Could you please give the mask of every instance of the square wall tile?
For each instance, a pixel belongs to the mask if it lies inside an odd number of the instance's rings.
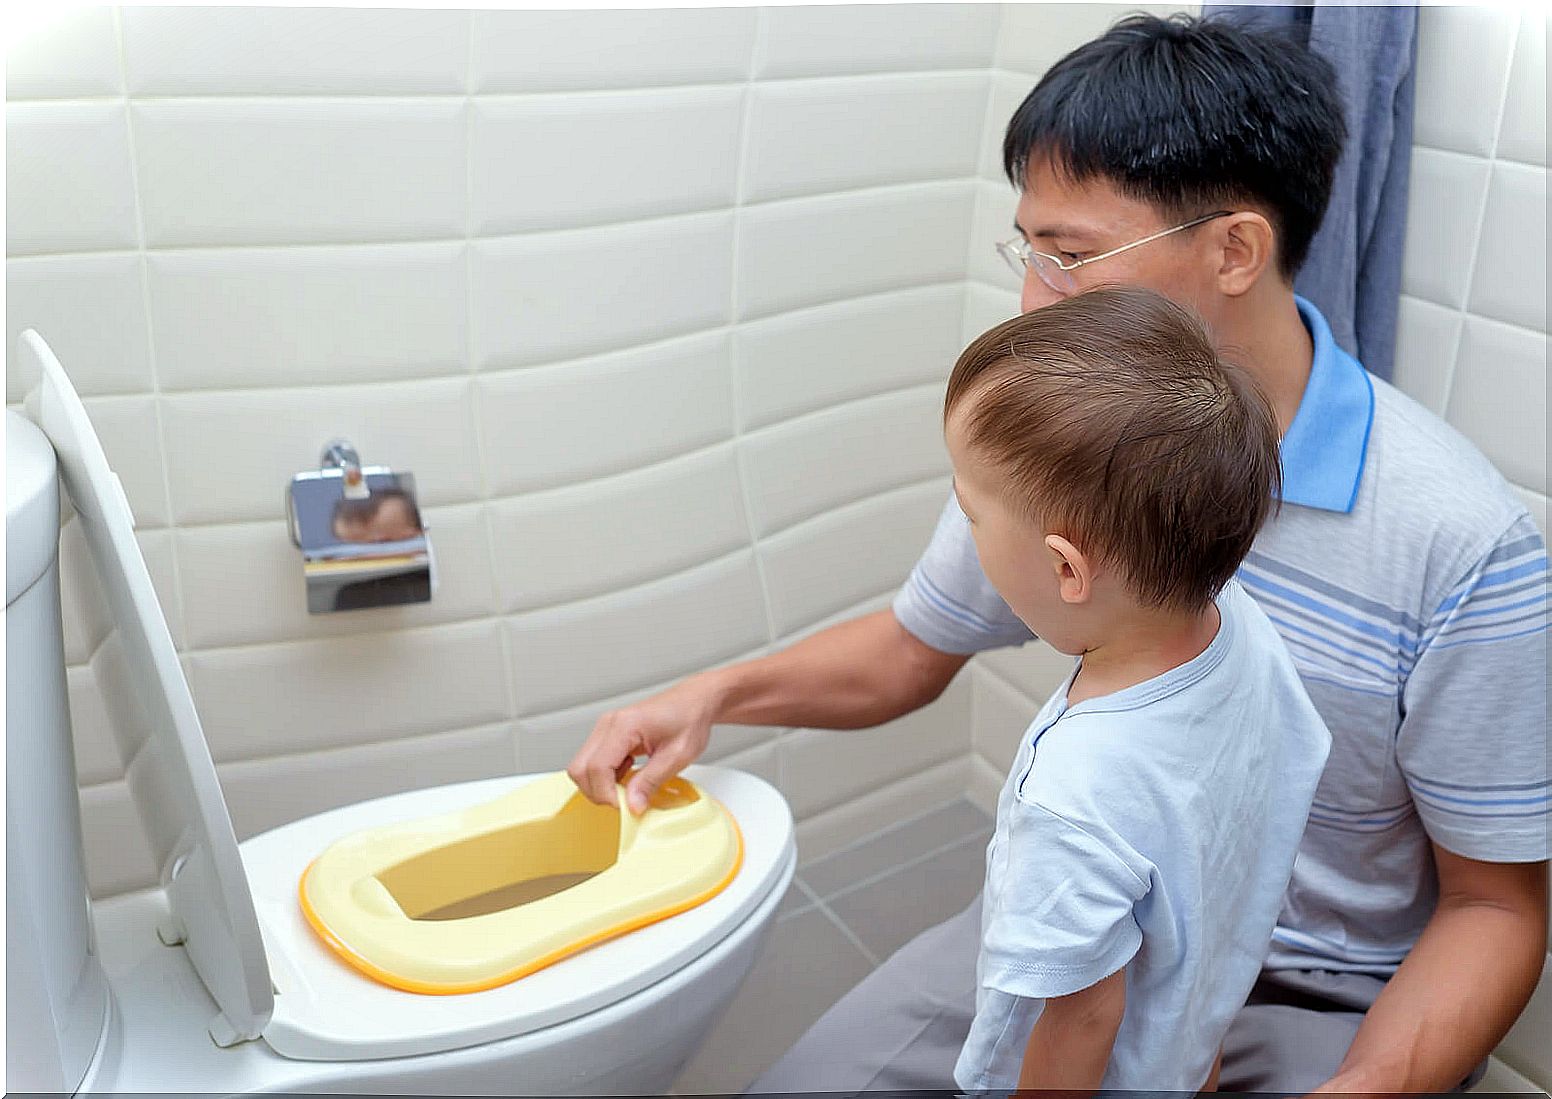
[[[1473,316],[1466,319],[1459,356],[1447,408],[1447,421],[1465,433],[1511,481],[1545,495],[1548,489],[1547,454],[1547,335]]]
[[[24,34],[16,35],[8,42],[5,59],[7,100],[112,96],[124,93],[112,7],[62,8]]]
[[[463,99],[317,99],[272,97],[263,99],[171,99],[134,102],[132,108],[145,230],[148,246],[321,243],[462,237],[465,224],[465,105]]]
[[[173,643],[180,651],[186,646],[186,636],[178,578],[177,562],[172,529],[136,531],[136,540]]]
[[[742,429],[751,429],[842,402],[947,378],[960,349],[958,329],[963,308],[961,287],[945,283],[836,302],[739,325],[734,336]]]
[[[1017,755],[1023,737],[1039,708],[1028,696],[1012,687],[999,674],[971,665],[971,719],[974,750],[1005,776],[1010,769]]]
[[[1394,374],[1391,380],[1396,387],[1438,415],[1443,415],[1451,372],[1458,343],[1462,317],[1461,312],[1418,298],[1402,295],[1399,302]]]
[[[124,51],[131,96],[437,93],[462,94],[467,60],[468,13],[455,10],[330,7],[224,6],[210,7],[122,7]]]
[[[1490,157],[1518,22],[1515,10],[1490,6],[1427,6],[1419,11],[1414,139],[1417,144]]]
[[[505,627],[518,715],[535,715],[619,694],[632,689],[672,680],[767,643],[769,635],[753,553],[746,550],[681,573],[599,597],[506,618]]]
[[[64,654],[67,666],[82,665],[88,662],[113,628],[113,623],[79,519],[73,516],[61,527],[59,551],[60,592]]]
[[[465,246],[459,242],[285,248],[202,249],[149,253],[147,266],[161,390],[232,388],[394,380],[457,373],[465,368],[467,291]]]
[[[767,83],[754,85],[744,201],[760,201],[845,189],[973,175],[986,102],[987,76],[979,73],[932,73],[837,78],[824,80]]]
[[[924,483],[890,491],[823,513],[763,541],[759,547],[775,633],[787,635],[857,603],[878,592],[902,583],[930,538],[948,487],[944,478],[935,477]]]
[[[1496,155],[1501,159],[1509,159],[1543,166],[1547,165],[1547,111],[1546,60],[1548,32],[1546,14],[1527,7],[1522,13],[1499,132]]]
[[[239,841],[293,821],[346,805],[416,789],[504,776],[516,770],[511,724],[500,723],[473,728],[411,737],[405,739],[263,759],[228,762],[218,767],[218,776]]]
[[[88,887],[94,899],[155,885],[158,879],[158,868],[127,784],[121,781],[84,787],[80,792],[83,841]]]
[[[971,759],[967,754],[946,763],[937,764],[907,778],[886,784],[819,813],[799,819],[796,830],[799,860],[798,873],[831,855],[856,846],[858,839],[919,817],[924,810],[965,794]]]
[[[309,615],[300,551],[291,543],[283,521],[185,526],[176,531],[180,588],[189,642],[195,649],[380,632],[475,618],[492,613],[493,595],[488,534],[480,503],[422,509],[437,567],[438,584],[431,602]],[[240,568],[242,580],[234,583],[234,567]]]
[[[471,155],[473,232],[484,235],[564,228],[670,215],[731,206],[735,197],[744,91],[739,86],[602,93],[483,98],[475,100]],[[621,255],[627,270],[638,263]]]
[[[100,440],[110,468],[119,476],[128,499],[136,528],[163,527],[169,523],[168,507],[156,403],[151,394],[132,396],[110,396],[83,398],[83,404]]]
[[[991,64],[1003,5],[979,4],[911,4],[777,6],[763,9],[763,37],[754,75],[761,79],[803,77],[870,72],[963,69],[981,69]]]
[[[1004,6],[1003,24],[999,35],[995,64],[1000,69],[1012,70],[1022,75],[1037,77],[1072,49],[1102,34],[1120,17],[1139,8],[1107,3],[1009,3]]]
[[[1517,494],[1530,512],[1544,539],[1549,536],[1549,502],[1547,496],[1519,486],[1514,486]]]
[[[733,407],[728,335],[720,330],[590,359],[543,367],[485,373],[477,378],[477,407],[487,479],[492,492],[503,494],[539,491],[583,479],[620,473],[726,440],[733,433]]]
[[[472,251],[473,345],[476,366],[481,370],[556,361],[655,341],[727,324],[733,249],[733,215],[720,211],[613,226],[476,241]]]
[[[1005,182],[980,180],[977,184],[974,213],[968,243],[967,275],[969,279],[1015,293],[1019,293],[1023,281],[997,252],[996,244],[1016,235],[1014,224],[1019,197]]]
[[[481,493],[478,457],[474,441],[471,381],[466,377],[369,385],[181,393],[161,397],[173,511],[179,524],[268,520],[283,524],[285,495],[294,473],[318,468],[321,452],[330,439],[344,437],[355,445],[364,462],[414,473],[421,505],[453,504],[473,500]]]
[[[1007,684],[1027,698],[1030,704],[1025,723],[1033,719],[1041,705],[1063,682],[1072,669],[1075,658],[1058,651],[1043,641],[1033,640],[1019,646],[1009,646],[982,652],[975,657],[975,664],[991,670]]]
[[[1488,182],[1489,164],[1478,158],[1418,146],[1413,151],[1401,289],[1406,294],[1456,308],[1464,306],[1473,257],[1478,244],[1477,231]]]
[[[61,361],[77,391],[86,396],[150,392],[153,386],[140,256],[132,253],[14,257],[6,261],[6,350],[8,359],[21,330],[36,329]],[[19,401],[38,379],[7,365],[7,401]]]
[[[7,255],[135,248],[139,240],[126,111],[121,102],[43,101],[6,104],[6,191]]]
[[[910,714],[871,729],[837,731],[804,729],[784,735],[778,743],[782,782],[781,788],[797,818],[806,816],[926,769],[932,764],[963,755],[971,746],[968,699],[969,684],[961,676],[933,703]]]
[[[522,718],[516,726],[520,769],[526,773],[565,769],[605,714],[633,705],[671,687],[681,677],[561,710]],[[751,752],[770,745],[776,733],[768,728],[726,725],[713,725],[708,746],[697,762],[710,763]],[[763,648],[716,664],[735,663],[765,654]]]
[[[800,520],[883,491],[948,473],[949,466],[941,435],[942,384],[932,383],[842,405],[765,429],[742,439],[751,513],[757,536],[763,538]]]
[[[1035,79],[1025,74],[995,70],[990,75],[990,88],[981,142],[977,173],[981,179],[1003,185],[1011,195],[1013,190],[1004,173],[1002,159],[1002,146],[1005,133],[1014,113],[1036,84]]]
[[[472,12],[472,90],[479,93],[552,91],[739,82],[748,75],[758,14],[754,8],[729,8],[518,11],[479,10]]]
[[[882,876],[904,864],[975,837],[989,840],[994,819],[962,797],[927,809],[917,815],[892,825],[828,856],[805,865],[799,873],[801,879],[819,898],[827,898],[873,878]]]
[[[965,241],[973,209],[974,185],[969,181],[918,184],[770,203],[740,210],[742,234],[736,278],[741,320],[883,291],[960,280],[965,273]]]
[[[755,775],[773,786],[778,784],[778,765],[774,744],[768,743],[728,755],[710,758],[710,751],[701,761]],[[778,908],[777,919],[786,914]]]
[[[117,748],[107,705],[97,682],[94,669],[89,665],[73,665],[66,668],[70,727],[75,761],[77,782],[82,786],[112,781],[123,777],[124,767]]]
[[[968,282],[966,286],[965,296],[964,325],[961,337],[962,346],[966,346],[982,333],[995,326],[1020,314],[1019,292],[977,282]]]
[[[495,502],[490,507],[501,610],[528,610],[588,597],[653,580],[729,554],[749,543],[734,449],[730,442],[618,476]]]
[[[1547,326],[1547,169],[1499,161],[1493,165],[1472,280],[1468,309],[1493,318],[1544,331]]]
[[[191,687],[211,753],[218,762],[318,751],[501,722],[507,715],[498,625],[492,620],[306,641],[207,650],[190,653]]]

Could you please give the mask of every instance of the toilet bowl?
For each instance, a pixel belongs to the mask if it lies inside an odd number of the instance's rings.
[[[440,847],[423,843],[429,829],[468,838],[492,822],[551,820],[564,775],[506,776],[406,792],[318,813],[237,843],[184,677],[132,531],[130,511],[76,394],[43,340],[28,331],[18,341],[18,365],[43,377],[26,407],[38,425],[7,411],[7,697],[8,1083],[10,1090],[64,1092],[285,1092],[463,1094],[647,1094],[667,1090],[751,968],[796,864],[791,815],[782,795],[758,777],[715,766],[691,766],[638,821],[601,806],[572,810],[616,826],[616,860],[571,888],[532,898],[453,888],[440,910],[408,874],[395,900],[392,869]],[[87,902],[60,637],[56,552],[55,460],[112,613],[114,629],[91,657],[94,673],[125,706],[111,715],[132,796],[161,870],[158,888],[99,902]],[[526,962],[488,950],[474,990],[427,996],[372,976],[340,952],[374,905],[382,922],[507,929],[527,944]],[[469,936],[427,936],[396,963],[413,981],[461,969]],[[343,935],[335,945],[310,922],[304,901],[313,874],[312,918]],[[655,892],[631,883],[637,865],[661,885]],[[349,865],[328,855],[353,849],[376,855]],[[699,835],[666,857],[676,831]],[[450,907],[473,898],[485,907],[474,915]],[[382,884],[392,907],[361,882]]]

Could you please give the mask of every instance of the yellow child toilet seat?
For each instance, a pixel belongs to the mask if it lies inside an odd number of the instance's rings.
[[[480,991],[516,980],[588,947],[695,907],[722,891],[738,875],[744,844],[735,820],[721,804],[681,777],[664,782],[641,816],[586,800],[566,773],[556,771],[494,800],[464,810],[363,831],[334,842],[303,871],[298,888],[302,913],[324,942],[349,964],[386,985],[417,993],[446,994]],[[626,804],[623,784],[616,791],[619,805]]]

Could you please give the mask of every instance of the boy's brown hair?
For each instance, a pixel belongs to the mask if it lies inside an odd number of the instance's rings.
[[[1091,290],[1004,322],[976,339],[959,358],[948,383],[944,419],[970,400],[964,422],[966,444],[1006,476],[1005,498],[1012,508],[1117,568],[1133,594],[1143,605],[1195,610],[1208,604],[1238,568],[1281,488],[1277,427],[1270,405],[1249,374],[1222,359],[1197,318],[1162,295],[1139,287],[1108,286]]]

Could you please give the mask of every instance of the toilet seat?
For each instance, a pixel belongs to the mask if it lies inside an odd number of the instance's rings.
[[[681,777],[664,782],[641,817],[587,800],[565,772],[555,772],[484,804],[432,818],[409,820],[344,837],[313,860],[301,876],[297,892],[303,914],[322,940],[350,965],[390,987],[421,994],[462,994],[489,989],[528,975],[588,947],[686,911],[722,892],[738,872],[744,843],[728,810]],[[616,805],[624,805],[625,787],[619,786]]]
[[[490,989],[434,999],[409,994],[366,976],[325,945],[305,918],[297,901],[297,880],[311,858],[337,840],[371,828],[458,811],[485,803],[547,776],[521,775],[419,790],[346,806],[287,824],[239,844],[275,989],[275,1008],[262,1037],[278,1054],[298,1060],[345,1061],[439,1053],[525,1034],[615,1004],[669,976],[711,949],[752,915],[795,864],[792,818],[786,802],[774,788],[754,775],[715,766],[692,765],[682,775],[726,808],[738,824],[744,840],[743,864],[725,889],[692,909],[576,953],[520,979]]]

